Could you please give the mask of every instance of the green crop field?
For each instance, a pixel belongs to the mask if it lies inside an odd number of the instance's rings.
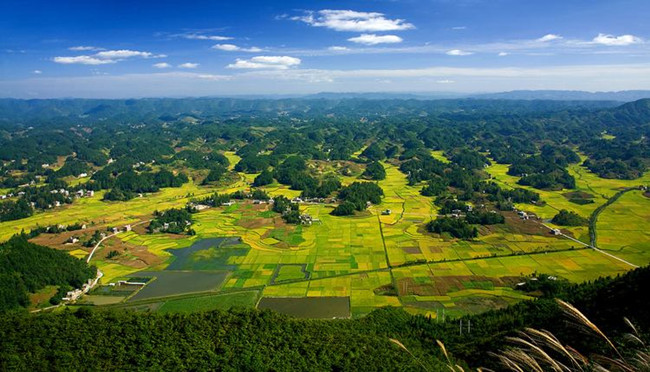
[[[178,313],[217,310],[227,310],[233,307],[254,307],[257,301],[258,292],[254,291],[245,291],[236,293],[187,298],[181,299],[169,300],[163,303],[157,310],[163,313]]]
[[[92,295],[92,303],[110,305],[124,301],[162,312],[179,312],[224,309],[234,306],[255,306],[258,298],[336,297],[348,299],[352,317],[361,316],[381,306],[400,306],[412,313],[436,316],[472,313],[505,306],[529,297],[512,289],[515,282],[535,272],[556,275],[577,282],[594,279],[602,275],[614,275],[630,269],[628,265],[562,237],[553,236],[536,221],[520,221],[515,214],[508,215],[506,224],[481,228],[479,237],[469,241],[431,234],[424,227],[439,214],[433,198],[420,195],[421,185],[409,186],[406,177],[394,164],[383,162],[387,178],[377,182],[384,192],[382,203],[354,216],[331,216],[335,204],[300,204],[300,211],[313,217],[315,222],[309,226],[287,224],[265,204],[238,201],[231,206],[206,209],[194,215],[194,235],[148,234],[142,229],[120,233],[99,247],[92,261],[104,274],[103,283],[140,275],[158,277],[130,298]],[[147,220],[154,211],[183,206],[193,198],[248,189],[255,175],[240,174],[232,183],[217,187],[188,183],[179,188],[170,188],[125,202],[103,202],[101,192],[90,198],[83,198],[69,206],[52,210],[24,219],[0,224],[0,236],[5,238],[21,230],[39,225],[83,223],[101,228]],[[648,227],[650,200],[638,190],[626,194],[602,212],[597,224],[598,240],[602,248],[639,265],[650,262]],[[546,205],[521,204],[516,206],[549,220],[561,209],[568,209],[586,217],[620,189],[646,182],[649,176],[633,181],[601,179],[576,164],[568,169],[576,177],[577,188],[571,192],[538,190]],[[507,175],[507,165],[494,164],[485,169],[503,188],[517,187],[518,178]],[[297,196],[300,192],[273,182],[262,188],[271,195]],[[344,164],[315,161],[309,165],[318,172],[333,173]],[[587,226],[564,229],[583,242],[589,242]],[[85,258],[91,249],[75,245],[69,252],[76,257]],[[110,250],[124,249],[117,259],[105,258]],[[356,182],[358,175],[340,177],[344,185]],[[232,167],[240,158],[232,152],[225,152]],[[432,154],[441,161],[448,162],[440,150]],[[577,204],[574,199],[590,199],[593,203]],[[623,227],[618,224],[622,217],[627,221]]]
[[[639,266],[647,264],[650,260],[650,205],[650,199],[641,192],[636,190],[625,194],[614,203],[606,208],[599,216],[597,224],[597,239],[598,247],[614,254]]]

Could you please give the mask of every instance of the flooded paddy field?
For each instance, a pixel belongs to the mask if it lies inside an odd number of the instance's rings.
[[[194,271],[175,271],[165,270],[163,271],[145,271],[134,273],[133,276],[144,277],[153,277],[156,279],[149,283],[137,293],[128,300],[133,301],[191,293],[212,291],[218,289],[229,273],[224,271],[218,272]]]

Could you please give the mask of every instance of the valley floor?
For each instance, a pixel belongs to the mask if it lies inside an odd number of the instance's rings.
[[[439,214],[431,199],[420,194],[421,186],[408,186],[404,175],[393,165],[384,163],[388,177],[379,182],[385,193],[383,202],[354,217],[331,216],[332,204],[302,204],[300,210],[316,219],[312,226],[288,225],[266,205],[240,202],[230,206],[203,210],[195,215],[194,236],[147,234],[142,226],[107,239],[97,251],[91,262],[104,272],[103,284],[134,278],[151,277],[145,288],[106,289],[83,300],[94,304],[171,312],[260,305],[272,308],[299,307],[299,315],[310,317],[317,308],[319,317],[357,317],[383,306],[400,306],[410,312],[438,317],[473,313],[503,307],[529,297],[511,288],[523,277],[536,272],[559,276],[575,282],[622,273],[633,267],[562,236],[553,236],[543,224],[563,208],[587,217],[621,189],[649,183],[650,176],[631,181],[601,179],[576,164],[568,169],[577,179],[577,192],[589,194],[594,203],[579,205],[561,192],[540,191],[545,206],[517,205],[519,209],[536,214],[541,220],[521,220],[515,212],[505,213],[507,224],[481,227],[479,239],[464,241],[427,233],[424,225]],[[183,206],[192,199],[218,192],[229,192],[246,188],[254,175],[242,175],[239,181],[222,188],[206,187],[190,183],[126,202],[108,203],[101,201],[102,193],[78,201],[71,205],[23,219],[0,224],[0,240],[36,226],[82,222],[87,224],[86,235],[97,229],[122,226],[148,220],[154,211]],[[637,265],[650,263],[650,199],[638,189],[627,193],[602,211],[596,223],[598,248]],[[45,234],[33,239],[38,243],[66,250],[78,257],[86,257],[90,250],[78,244],[63,244],[70,233],[57,235]],[[485,170],[504,188],[516,187],[517,178],[506,174],[507,166],[495,164]],[[299,192],[274,183],[264,188],[271,195],[297,196]],[[589,243],[588,227],[561,229],[581,242]],[[230,237],[227,241],[217,239],[186,255],[180,251],[211,238]],[[157,286],[175,289],[145,296],[145,290]],[[295,298],[323,298],[318,306]],[[120,253],[116,258],[106,258],[111,250]],[[354,182],[354,177],[343,177],[343,184]],[[237,163],[237,156],[230,152],[231,164]],[[178,275],[183,272],[206,275]]]

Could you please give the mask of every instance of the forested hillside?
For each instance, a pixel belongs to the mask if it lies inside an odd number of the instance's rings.
[[[58,286],[63,294],[68,290],[79,288],[89,279],[94,278],[97,272],[96,268],[88,266],[84,261],[71,256],[67,253],[28,242],[26,235],[19,235],[0,245],[0,311],[5,311],[29,305],[28,293],[33,293],[49,285]]]
[[[500,368],[490,353],[505,348],[505,337],[524,327],[538,327],[551,331],[565,344],[573,346],[587,357],[591,352],[602,352],[605,346],[600,339],[582,334],[568,327],[564,316],[551,297],[556,296],[573,303],[618,343],[625,328],[623,316],[627,317],[643,332],[650,329],[644,293],[650,282],[650,268],[641,268],[614,279],[607,278],[579,285],[564,285],[545,290],[543,298],[530,302],[524,302],[503,310],[441,322],[420,316],[411,316],[401,310],[389,308],[378,310],[359,320],[296,320],[267,311],[249,310],[218,311],[185,315],[161,315],[82,308],[60,314],[29,316],[19,313],[7,314],[0,319],[0,367],[4,370],[134,369],[317,370],[424,370],[422,363],[430,370],[447,370],[446,362],[435,340],[443,341],[456,363],[466,366]],[[471,330],[459,333],[459,321],[471,324]],[[389,338],[398,340],[409,349],[412,355],[392,343]]]

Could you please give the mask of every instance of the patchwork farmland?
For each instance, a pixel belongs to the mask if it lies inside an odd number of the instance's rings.
[[[243,200],[228,206],[205,209],[195,215],[194,235],[147,234],[143,229],[122,232],[102,245],[93,261],[104,274],[103,282],[107,284],[134,277],[153,278],[142,288],[125,296],[94,294],[84,302],[101,306],[113,306],[169,312],[258,305],[301,316],[326,316],[307,299],[346,299],[348,310],[331,312],[332,316],[361,316],[378,307],[399,306],[414,314],[454,316],[502,307],[530,297],[513,289],[515,284],[532,273],[545,273],[578,282],[621,273],[629,269],[625,264],[561,236],[554,236],[537,220],[523,220],[515,213],[505,213],[506,224],[480,228],[479,238],[467,241],[427,232],[425,225],[439,214],[439,207],[420,193],[421,185],[408,185],[406,178],[396,165],[384,161],[386,177],[377,183],[384,191],[382,202],[355,216],[343,217],[330,215],[335,205],[324,203],[301,203],[300,211],[318,221],[308,226],[287,224],[266,205]],[[170,189],[135,200],[112,205],[100,201],[101,194],[60,211],[39,215],[38,223],[61,223],[74,219],[92,224],[120,226],[150,218],[153,204],[160,208],[180,207],[202,195],[249,189],[247,183],[257,175],[239,174],[241,180],[219,187],[203,187],[190,183],[179,189]],[[603,212],[597,223],[601,248],[641,264],[648,261],[647,209],[650,200],[638,190],[626,195]],[[560,192],[540,192],[545,206],[522,204],[517,207],[548,221],[559,209],[567,209],[587,217],[619,189],[639,182],[600,179],[577,165],[569,170],[578,177],[577,191],[567,196]],[[493,165],[485,169],[494,181],[506,188],[518,187],[516,177],[507,175],[503,165]],[[17,230],[33,227],[37,220],[26,219],[0,226],[0,234],[8,236]],[[273,183],[262,188],[272,196],[294,197],[299,195],[282,184]],[[588,244],[587,226],[564,229],[567,233]],[[85,247],[64,247],[72,254],[82,258],[88,253]],[[570,201],[577,196],[594,199],[594,203],[578,204]],[[622,213],[629,222],[623,229],[615,226]],[[118,259],[106,259],[107,252],[115,250],[123,252]],[[344,185],[358,180],[352,176],[343,178]],[[232,153],[226,153],[232,164],[239,159]],[[441,153],[435,153],[436,158],[449,162]]]

